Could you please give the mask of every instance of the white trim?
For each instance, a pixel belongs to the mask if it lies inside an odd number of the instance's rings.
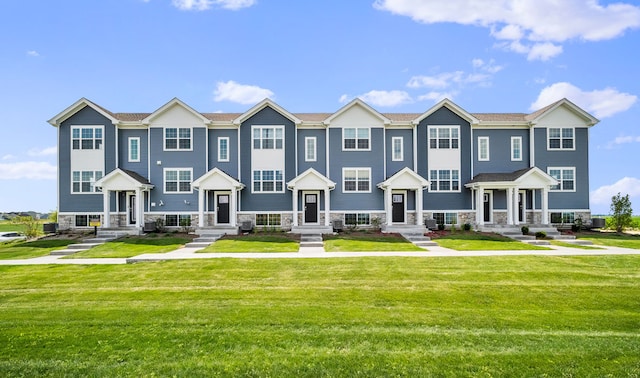
[[[342,167],[342,193],[349,194],[354,194],[371,193],[372,186],[371,167]],[[349,191],[345,190],[345,170],[356,170],[356,190]],[[368,171],[369,186],[369,190],[365,191],[358,190],[358,171]]]
[[[228,137],[218,137],[217,140],[217,160],[220,162],[229,162],[230,160],[230,138]],[[221,143],[222,141],[226,141],[226,158],[222,158],[221,155]]]
[[[547,151],[576,151],[576,136],[575,127],[546,127],[547,141]],[[560,129],[560,148],[551,148],[550,143],[550,129]],[[563,138],[562,134],[564,129],[572,129],[572,136],[571,140],[573,141],[572,148],[563,148],[563,140],[568,138]],[[556,139],[558,138],[553,138]]]
[[[251,133],[250,137],[251,143],[251,150],[285,150],[285,143],[286,137],[285,132],[286,130],[284,125],[251,125]],[[273,148],[262,148],[263,141],[262,132],[263,129],[273,129],[274,136],[273,137]],[[254,132],[256,129],[260,129],[260,148],[255,148],[254,141]],[[276,130],[282,130],[282,148],[277,148],[277,142],[278,138],[276,138]]]
[[[342,136],[341,141],[341,145],[342,151],[348,152],[367,151],[371,151],[372,138],[371,127],[342,127],[341,130]],[[355,148],[345,148],[345,130],[354,128],[355,132]],[[368,148],[364,149],[358,147],[358,138],[358,131],[361,129],[366,129],[368,132]]]
[[[479,136],[478,139],[478,161],[490,161],[490,138],[487,136]],[[483,150],[482,146],[482,142],[486,142],[486,156],[484,157],[482,156]]]
[[[399,136],[401,137],[395,136],[397,137],[392,137],[391,142],[392,157],[392,161],[404,161],[404,146],[403,148],[404,141],[404,137]],[[395,148],[395,144],[396,140],[400,142],[399,146],[400,148],[399,155],[401,156],[397,157],[396,158],[395,152],[396,152]]]
[[[163,194],[189,194],[193,193],[193,189],[191,184],[192,184],[194,180],[193,175],[193,168],[181,168],[175,167],[177,168],[163,168]],[[166,192],[166,175],[168,171],[176,171],[178,176],[177,179],[177,191],[172,191]],[[179,179],[181,171],[189,171],[190,173],[189,187],[189,191],[180,191],[180,179]]]
[[[428,180],[430,184],[428,188],[429,193],[460,193],[462,185],[461,184],[461,177],[460,169],[428,169],[428,176],[429,176]],[[449,178],[450,185],[454,181],[452,171],[458,171],[458,190],[449,189],[451,190],[440,190],[439,185],[440,181],[445,181],[439,179],[439,172],[442,171],[450,171],[450,180]],[[430,185],[435,181],[438,185],[438,189],[432,190]],[[437,171],[438,175],[435,179],[431,177],[431,171]],[[450,186],[453,187],[453,185]]]
[[[128,137],[127,141],[128,151],[127,149],[128,157],[128,162],[139,162],[141,161],[140,157],[141,153],[140,142],[140,137]],[[131,144],[134,140],[137,144],[137,159],[132,158],[132,144]]]
[[[315,137],[306,137],[304,138],[305,142],[305,161],[308,162],[313,162],[317,161],[317,137],[313,136]],[[311,151],[313,152],[313,156],[309,158],[309,147],[308,143],[309,141],[313,141],[313,147]]]
[[[523,159],[523,146],[522,137],[520,136],[512,136],[510,140],[511,161],[522,161]],[[515,150],[514,147],[514,143],[515,141],[519,141],[519,153],[520,155],[518,159],[514,155]]]
[[[552,177],[554,176],[549,172],[552,170],[560,170],[560,178],[556,180],[558,181],[558,185],[560,185],[560,189],[552,189],[553,185],[549,190],[550,193],[560,193],[565,192],[567,193],[576,192],[577,177],[576,176],[576,167],[555,167],[549,166],[551,167],[547,167],[547,174]],[[563,189],[563,171],[570,170],[573,172],[573,189],[569,190]]]
[[[105,150],[104,144],[105,140],[105,129],[104,125],[70,125],[70,151],[96,151]],[[92,142],[92,148],[88,149],[82,148],[82,140],[83,142],[82,131],[84,129],[93,129],[92,133],[93,137],[91,138]],[[96,141],[95,132],[96,129],[100,129],[102,134],[101,139],[100,148],[95,148],[95,139]],[[75,149],[73,146],[73,142],[75,138],[73,136],[73,132],[75,129],[79,130],[80,135],[78,139],[79,141],[79,148]]]
[[[193,127],[176,127],[170,126],[172,127],[164,126],[166,127],[161,127],[163,131],[162,130],[163,136],[163,151],[167,152],[186,151],[193,151],[193,144],[194,146],[193,139]],[[176,129],[176,147],[174,150],[173,148],[169,149],[166,146],[166,139],[167,141],[166,132],[167,129]],[[190,132],[190,148],[186,149],[187,148],[180,148],[180,139],[187,139],[185,138],[180,138],[180,129],[188,129]],[[169,139],[174,139],[173,137]]]
[[[285,173],[284,169],[251,169],[251,189],[250,193],[261,194],[265,194],[284,193],[286,189],[285,178]],[[262,190],[263,186],[262,172],[266,171],[272,171],[274,175],[273,184],[274,182],[274,190],[270,191],[266,191]],[[255,185],[255,171],[259,171],[261,176],[260,181],[261,184],[259,192],[254,189]],[[276,190],[276,184],[278,181],[276,178],[276,172],[281,171],[282,177],[282,190]]]
[[[461,140],[460,125],[427,125],[427,150],[461,150],[460,141]],[[436,142],[437,146],[434,148],[431,147],[431,130],[434,129],[439,130],[447,128],[450,130],[449,142],[449,148],[439,148],[439,142],[440,138],[439,136],[439,132],[437,132]],[[457,148],[453,148],[451,142],[454,138],[451,135],[451,130],[456,129],[458,135],[456,139],[458,140],[458,144]]]

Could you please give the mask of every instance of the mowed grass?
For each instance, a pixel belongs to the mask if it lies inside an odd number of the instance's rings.
[[[598,245],[618,247],[634,249],[640,249],[640,235],[624,234],[620,234],[609,232],[604,232],[600,233],[595,232],[581,233],[576,236],[580,239],[592,241],[594,244]]]
[[[41,239],[43,240],[25,241],[16,241],[0,243],[0,259],[25,259],[39,257],[47,255],[52,251],[61,249],[65,249],[66,246],[78,242],[73,240],[57,240]]]
[[[640,372],[640,256],[563,257],[540,256],[453,258],[235,259],[223,259],[102,266],[24,266],[0,267],[0,376],[78,377],[149,376],[271,376],[276,377],[417,376],[638,376]]]
[[[532,245],[495,234],[488,234],[472,232],[456,232],[432,239],[442,247],[460,251],[487,250],[549,250],[550,248]]]
[[[324,247],[326,252],[339,252],[388,251],[425,251],[425,249],[416,246],[410,242],[398,235],[390,234],[373,234],[346,233],[337,235],[324,235]]]
[[[269,235],[251,234],[253,235],[230,236],[226,236],[220,239],[206,248],[196,252],[201,253],[231,253],[254,252],[262,253],[279,252],[297,252],[299,249],[299,241],[287,235]]]
[[[63,257],[66,258],[125,258],[150,253],[163,253],[172,251],[182,247],[191,240],[190,238],[173,236],[167,234],[163,236],[126,237],[102,244],[87,250]]]

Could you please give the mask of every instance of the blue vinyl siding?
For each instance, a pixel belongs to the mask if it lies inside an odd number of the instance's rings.
[[[320,173],[326,176],[326,131],[323,129],[298,129],[298,175],[311,167]],[[306,149],[305,142],[306,137],[316,137],[316,162],[310,162],[306,161],[305,156]]]
[[[474,175],[482,173],[507,173],[530,167],[529,154],[529,130],[521,129],[498,130],[496,129],[474,129],[473,138],[473,142],[474,148],[473,152],[474,168]],[[478,161],[478,137],[489,137],[489,149],[490,161]],[[511,137],[522,137],[521,153],[522,161],[511,161]]]
[[[239,154],[238,147],[238,131],[234,129],[209,129],[209,171],[217,167],[232,177],[238,178],[238,158]],[[228,148],[229,158],[229,162],[222,162],[218,161],[218,138],[229,138],[229,144]],[[243,147],[247,148],[250,144]]]
[[[133,171],[144,177],[148,177],[148,149],[147,130],[131,129],[122,129],[118,130],[119,148],[118,154],[119,158],[119,167],[128,170]],[[140,162],[129,162],[129,138],[136,137],[140,139],[139,154]]]
[[[386,178],[390,177],[397,172],[406,167],[413,169],[413,132],[409,129],[403,129],[401,130],[386,130],[386,165],[387,167]],[[393,161],[393,147],[392,142],[394,137],[401,137],[403,141],[403,157],[402,161]]]

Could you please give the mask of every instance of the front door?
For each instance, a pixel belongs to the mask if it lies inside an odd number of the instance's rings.
[[[491,214],[492,210],[491,205],[491,196],[489,193],[485,193],[484,196],[483,208],[484,218],[484,222],[490,223],[491,221]]]
[[[133,194],[128,194],[127,197],[127,210],[128,224],[131,225],[135,225],[137,220],[136,201],[136,196]]]
[[[304,194],[304,223],[318,223],[318,195],[314,193],[315,194]]]
[[[405,194],[392,194],[392,223],[405,223]]]
[[[229,224],[229,206],[230,194],[217,194],[216,198],[217,204],[217,224]]]

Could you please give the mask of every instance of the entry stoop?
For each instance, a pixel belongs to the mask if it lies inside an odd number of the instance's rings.
[[[419,247],[424,248],[431,246],[437,246],[439,245],[435,242],[431,241],[431,239],[423,234],[421,233],[401,233],[402,236],[407,240]]]
[[[206,233],[208,234],[203,234],[196,238],[191,242],[186,244],[185,247],[192,248],[205,248],[216,241],[221,238],[225,234],[213,233]]]
[[[300,239],[300,248],[313,247],[323,247],[324,245],[323,241],[322,234],[317,233],[313,233],[313,234],[308,233],[306,234],[301,234]]]

